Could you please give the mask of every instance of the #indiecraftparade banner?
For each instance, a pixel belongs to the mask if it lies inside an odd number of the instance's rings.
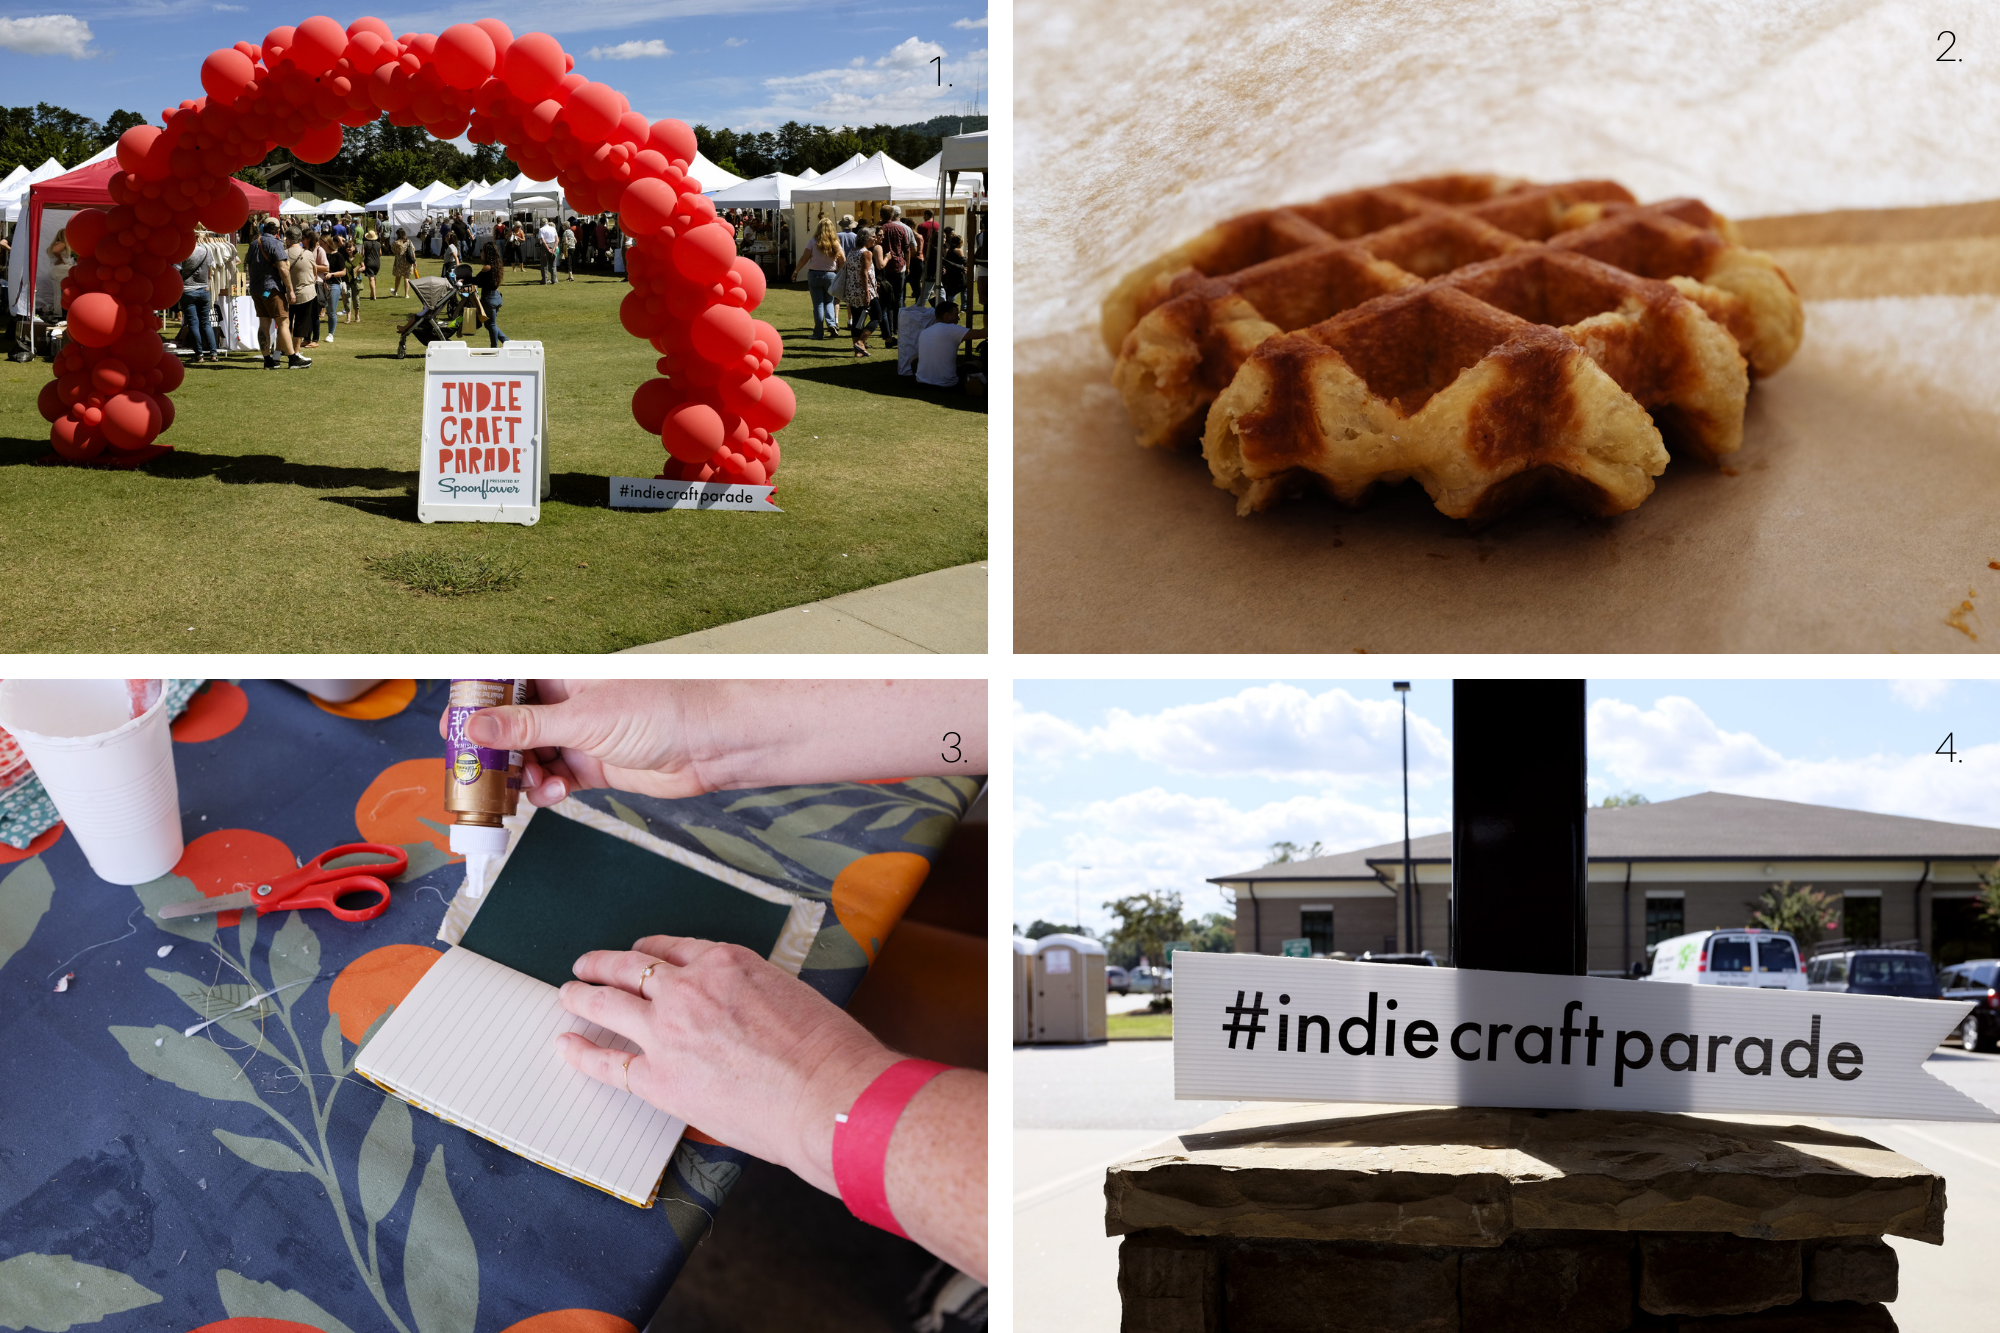
[[[1944,1120],[1997,1120],[1999,1114],[1925,1072],[1923,1062],[1969,1010],[1966,1003],[1803,991],[1768,990],[1235,954],[1183,953],[1176,958],[1174,1046],[1177,1099],[1329,1101],[1645,1111],[1740,1112]]]

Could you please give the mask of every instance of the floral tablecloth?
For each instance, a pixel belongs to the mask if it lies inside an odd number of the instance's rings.
[[[280,682],[210,683],[173,727],[187,853],[171,875],[135,890],[102,882],[59,828],[19,851],[0,847],[0,1328],[297,1333],[629,1333],[649,1319],[740,1172],[744,1155],[692,1130],[677,1152],[653,1209],[637,1210],[417,1111],[351,1074],[357,1043],[423,972],[463,870],[448,851],[438,719],[444,685],[392,680],[350,705],[324,706]],[[977,778],[918,779],[889,783],[835,783],[669,801],[622,793],[586,792],[583,800],[657,835],[831,904],[801,978],[839,1003],[847,1001],[978,788]],[[412,859],[383,917],[350,925],[321,912],[212,915],[163,927],[145,909],[234,888],[356,839],[403,845]],[[306,981],[241,1009],[262,991]]]

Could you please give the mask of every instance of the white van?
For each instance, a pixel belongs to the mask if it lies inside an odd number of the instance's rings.
[[[1808,988],[1796,941],[1788,933],[1746,928],[1742,929],[1699,931],[1661,941],[1652,951],[1652,967],[1646,979],[1652,981],[1801,990]]]

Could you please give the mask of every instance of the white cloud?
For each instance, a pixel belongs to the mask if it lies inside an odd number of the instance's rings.
[[[945,55],[945,48],[935,43],[924,42],[913,36],[900,43],[886,55],[874,62],[876,67],[903,70],[913,70],[926,66]]]
[[[983,17],[976,19],[970,19],[964,18],[954,21],[951,26],[955,29],[965,30],[984,29],[988,27],[988,18]]]
[[[1916,753],[1871,755],[1810,760],[1789,758],[1748,732],[1726,732],[1688,698],[1668,695],[1646,710],[1618,700],[1601,699],[1590,707],[1587,742],[1593,768],[1639,790],[1662,784],[1988,826],[1996,822],[1992,793],[2000,788],[2000,741],[1959,747],[1955,763],[1922,747]]]
[[[585,54],[591,59],[624,60],[638,58],[654,58],[672,56],[672,52],[661,39],[632,40],[608,47],[593,47]]]
[[[849,125],[919,121],[958,108],[985,87],[987,57],[984,49],[953,60],[943,46],[911,36],[872,60],[858,55],[845,66],[763,80],[768,103],[733,114],[731,123],[754,129],[795,119]],[[942,87],[938,68],[929,62],[942,57]]]
[[[728,48],[736,48],[744,46],[748,44],[748,39],[735,37],[731,37],[724,40],[724,46]]]
[[[1114,708],[1103,724],[1086,730],[1047,714],[1030,714],[1015,705],[1016,758],[1052,765],[1068,755],[1123,754],[1182,773],[1216,777],[1253,777],[1347,787],[1368,781],[1399,782],[1401,771],[1401,705],[1395,701],[1358,699],[1340,687],[1315,695],[1295,685],[1275,684],[1247,688],[1230,697],[1138,715]],[[1438,727],[1420,714],[1410,717],[1412,782],[1427,783],[1449,776],[1451,746]]]
[[[212,9],[217,12],[247,12],[247,6],[227,4],[213,4]]]
[[[1895,699],[1914,710],[1923,711],[1932,707],[1950,691],[1952,682],[1940,680],[1897,680],[1890,682],[1890,690]]]
[[[1108,900],[1144,890],[1181,892],[1185,910],[1194,915],[1231,910],[1232,899],[1207,878],[1265,864],[1270,844],[1284,839],[1308,845],[1316,839],[1342,850],[1392,842],[1402,835],[1402,811],[1367,807],[1335,794],[1303,794],[1246,809],[1223,797],[1189,795],[1153,787],[1056,812],[1017,798],[1017,821],[1026,805],[1035,828],[1067,828],[1059,841],[1062,854],[1017,864],[1013,916],[1023,926],[1037,917],[1053,921],[1075,921],[1079,869],[1084,922],[1093,926],[1107,919],[1101,905]],[[1411,831],[1418,836],[1448,829],[1447,818],[1415,817]]]
[[[65,55],[78,60],[94,53],[90,47],[93,36],[88,22],[70,15],[46,15],[23,18],[0,18],[0,48],[31,55]]]

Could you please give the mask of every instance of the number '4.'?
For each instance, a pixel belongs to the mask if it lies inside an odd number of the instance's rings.
[[[1949,733],[1934,753],[1944,755],[1950,761],[1958,761],[1953,746],[1953,734]]]

